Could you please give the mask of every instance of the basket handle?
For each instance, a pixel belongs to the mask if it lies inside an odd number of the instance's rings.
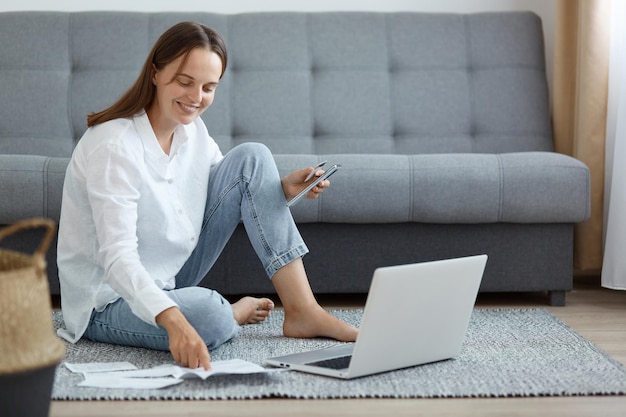
[[[34,254],[39,256],[44,257],[54,237],[56,230],[56,224],[53,220],[45,218],[33,218],[19,221],[0,230],[0,241],[9,236],[23,230],[43,227],[47,228],[46,234],[39,245]]]

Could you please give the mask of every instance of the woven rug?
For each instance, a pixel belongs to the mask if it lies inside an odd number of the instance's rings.
[[[626,393],[626,368],[572,330],[545,309],[477,309],[473,313],[461,354],[454,359],[346,381],[291,371],[246,375],[227,375],[210,377],[206,380],[186,380],[181,384],[157,390],[133,390],[78,387],[83,375],[70,373],[62,364],[58,366],[52,396],[54,400],[145,400],[299,398],[325,399],[336,398],[401,398],[562,396],[585,395],[622,395]],[[213,361],[237,358],[260,364],[267,357],[326,346],[335,342],[324,339],[288,339],[281,335],[282,311],[277,310],[262,324],[245,326],[236,339],[211,352]],[[68,343],[65,361],[72,363],[128,361],[140,368],[149,368],[160,364],[173,363],[169,353],[82,341],[74,345]],[[330,310],[333,314],[358,327],[363,310],[352,310]],[[56,328],[61,324],[61,313],[55,312],[53,317]]]

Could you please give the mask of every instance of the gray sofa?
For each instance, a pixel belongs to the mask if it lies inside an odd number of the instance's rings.
[[[43,216],[58,220],[64,172],[74,146],[86,129],[86,114],[106,107],[132,83],[153,42],[166,28],[182,20],[198,20],[218,30],[226,40],[230,55],[229,67],[218,89],[216,102],[202,117],[224,152],[241,142],[256,141],[268,144],[282,173],[326,160],[344,166],[332,179],[332,186],[318,201],[302,201],[292,209],[311,252],[304,261],[316,293],[367,293],[374,267],[484,253],[490,256],[481,287],[482,292],[547,292],[549,304],[562,305],[573,280],[573,225],[590,217],[589,171],[582,162],[553,151],[552,135],[541,20],[532,13],[491,13],[467,15],[403,13],[253,13],[247,14],[95,12],[78,13],[0,12],[0,226],[25,217]],[[229,295],[274,292],[240,227],[204,283]],[[9,239],[2,244],[18,250],[32,250],[40,238],[36,230]],[[54,248],[49,253],[49,278],[52,293],[59,294]]]

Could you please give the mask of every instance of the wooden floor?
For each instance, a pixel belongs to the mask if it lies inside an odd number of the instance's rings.
[[[51,406],[50,417],[70,416],[83,417],[149,416],[153,417],[166,416],[270,416],[275,417],[290,416],[407,416],[414,415],[439,416],[537,416],[545,417],[558,416],[626,416],[626,396],[587,397],[507,398],[501,399],[449,399],[379,400],[375,399],[353,400],[285,400],[281,399],[240,401],[74,401],[54,401]],[[571,327],[622,363],[626,365],[626,292],[613,291],[600,288],[598,277],[580,277],[575,279],[575,290],[568,294],[566,307],[547,307],[545,294],[480,294],[476,308],[487,308],[546,307]],[[320,298],[320,302],[327,307],[359,306],[363,299],[336,300]]]

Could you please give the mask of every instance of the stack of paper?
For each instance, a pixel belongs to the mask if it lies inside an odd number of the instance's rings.
[[[129,389],[157,389],[181,383],[184,379],[195,378],[206,379],[211,376],[221,374],[246,374],[270,372],[271,371],[253,363],[238,359],[212,362],[211,369],[207,371],[202,367],[194,369],[168,364],[146,369],[139,369],[130,362],[113,362],[81,363],[77,364],[65,363],[65,365],[71,372],[82,373],[85,379],[77,385],[88,387]]]

